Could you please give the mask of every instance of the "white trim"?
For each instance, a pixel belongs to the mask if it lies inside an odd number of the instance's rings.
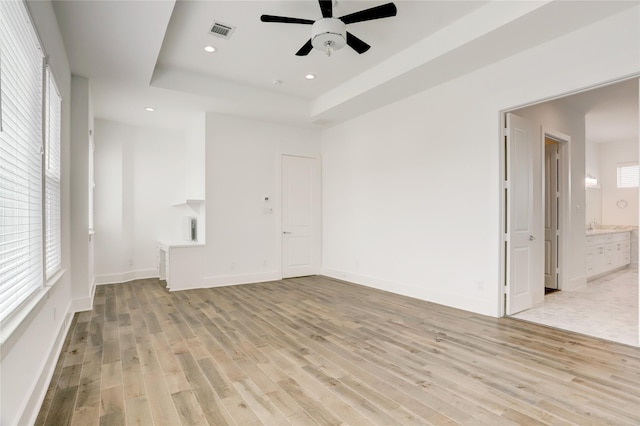
[[[100,285],[115,284],[127,282],[139,279],[158,278],[158,269],[154,268],[155,269],[149,269],[132,271],[120,273],[113,274],[97,275],[95,277],[95,285]]]
[[[77,312],[90,311],[93,309],[93,303],[95,292],[95,280],[92,289],[90,297],[72,299],[71,304],[71,311],[75,313]]]
[[[492,300],[487,300],[469,297],[463,297],[458,294],[454,294],[437,291],[411,284],[388,280],[370,276],[363,275],[327,268],[321,268],[321,274],[328,277],[385,291],[455,308],[464,310],[470,312],[489,316],[496,317],[496,312],[495,305]]]
[[[62,269],[55,274],[49,281],[26,300],[23,304],[0,323],[0,362],[6,352],[7,354],[15,342],[22,334],[21,330],[26,329],[35,316],[39,313],[42,306],[48,299],[48,294],[60,281],[67,269]]]
[[[70,310],[71,304],[69,304],[65,315],[65,319],[62,323],[55,340],[40,370],[41,372],[34,386],[29,398],[25,402],[25,406],[18,412],[22,413],[18,424],[34,424],[36,420],[45,397],[63,347],[64,342],[72,323],[73,314]]]
[[[498,266],[499,276],[498,285],[495,294],[497,298],[498,314],[500,317],[505,316],[506,306],[507,276],[509,275],[507,257],[510,240],[506,227],[507,223],[506,220],[507,201],[506,196],[510,188],[510,182],[508,182],[507,169],[506,165],[507,161],[507,142],[508,133],[506,116],[509,110],[501,110],[499,113],[499,127],[498,131],[499,139],[499,174],[498,178],[499,222],[498,230],[499,234],[499,244],[498,248],[499,256],[499,262]]]
[[[579,289],[585,287],[587,283],[587,279],[586,275],[581,275],[581,276],[573,278],[568,281],[568,285],[563,290],[567,291],[571,291]]]
[[[560,231],[560,261],[557,266],[560,272],[560,278],[557,284],[559,290],[565,290],[571,288],[570,280],[569,276],[571,272],[569,259],[571,253],[569,248],[572,238],[572,222],[571,217],[572,195],[571,189],[572,185],[571,154],[572,144],[570,136],[556,130],[548,129],[543,126],[541,130],[542,144],[544,150],[545,137],[549,137],[559,142],[560,168],[560,172],[557,178],[561,184],[560,190],[561,194]],[[543,193],[542,202],[542,213],[544,218],[545,198]],[[542,162],[542,178],[544,182],[544,159]]]
[[[180,288],[180,290],[199,288],[204,288],[221,287],[234,285],[258,283],[272,281],[277,281],[282,279],[281,273],[278,271],[271,272],[250,274],[234,275],[230,275],[207,277],[203,278],[202,282],[202,286],[189,288]]]

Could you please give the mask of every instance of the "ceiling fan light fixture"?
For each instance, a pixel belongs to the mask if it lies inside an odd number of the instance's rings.
[[[346,25],[340,19],[332,18],[324,18],[315,22],[312,27],[312,35],[311,42],[313,47],[324,52],[329,56],[335,51],[343,48],[346,44]]]

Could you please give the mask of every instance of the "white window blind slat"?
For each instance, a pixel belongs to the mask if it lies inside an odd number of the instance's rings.
[[[23,1],[0,1],[0,97],[2,104],[0,145],[0,321],[6,317],[43,284],[43,279],[42,160],[42,105],[43,100],[42,69],[43,55]]]
[[[640,166],[636,163],[628,163],[626,164],[619,164],[617,167],[617,188],[637,188],[640,184]]]

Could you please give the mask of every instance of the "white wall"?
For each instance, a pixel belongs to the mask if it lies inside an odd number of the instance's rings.
[[[72,292],[71,288],[70,187],[70,122],[71,76],[67,57],[53,9],[49,1],[27,3],[45,50],[50,56],[51,66],[62,95],[61,184],[62,267],[65,273],[36,308],[31,313],[16,331],[2,345],[0,352],[0,425],[30,424],[34,422],[50,381],[61,346],[71,320]]]
[[[205,150],[206,128],[206,113],[203,113],[187,126],[184,148],[184,176],[183,191],[180,202],[184,202],[187,200],[192,200],[197,201],[181,207],[182,215],[188,217],[195,217],[197,220],[197,241],[200,243],[206,243],[206,206],[204,202],[198,202],[198,200],[205,201]]]
[[[323,183],[323,264],[325,274],[475,312],[492,315],[500,315],[501,226],[500,195],[500,111],[579,89],[640,71],[638,11],[637,7],[452,81],[326,130],[322,135]]]
[[[179,131],[163,130],[132,126],[105,120],[96,120],[95,139],[95,225],[96,279],[99,283],[120,282],[157,275],[156,264],[156,243],[158,239],[175,241],[182,239],[181,228],[183,214],[178,207],[173,207],[177,200],[184,197],[184,133]]]
[[[185,159],[184,195],[184,199],[199,199],[204,200],[205,196],[205,149],[206,127],[206,114],[204,112],[191,123],[187,130],[185,141],[185,151],[184,155]]]
[[[183,241],[182,227],[184,218],[195,214],[188,206],[171,206],[187,199],[206,199],[204,206],[195,209],[200,215],[199,242],[205,242],[202,280],[193,283],[193,287],[255,282],[280,278],[280,158],[283,153],[320,158],[320,147],[317,133],[309,130],[208,113],[190,125],[184,133],[131,126],[104,120],[96,120],[95,143],[95,181],[96,274],[98,283],[119,282],[156,275],[156,240],[172,243]],[[264,196],[269,196],[273,214],[264,215]]]
[[[206,115],[206,219],[207,229],[203,286],[211,286],[272,280],[280,278],[280,217],[280,157],[286,154],[320,158],[320,147],[318,135],[310,130],[210,113]],[[264,214],[264,196],[270,197],[269,205],[274,209],[274,214]]]
[[[597,224],[602,224],[602,206],[601,187],[595,188],[586,188],[586,197],[585,202],[586,206],[585,211],[585,225],[587,226],[595,220]],[[598,179],[598,185],[600,185],[600,170],[599,151],[598,144],[589,140],[587,135],[585,150],[585,176],[589,175]]]
[[[638,139],[635,140],[628,140],[608,142],[599,144],[599,153],[602,193],[602,225],[617,225],[638,226],[638,188],[617,188],[617,164],[638,162]],[[625,200],[627,204],[625,208],[621,208],[616,203],[621,200]]]
[[[599,144],[591,141],[587,137],[586,141],[585,150],[585,173],[589,174],[599,180],[600,178],[599,149]]]

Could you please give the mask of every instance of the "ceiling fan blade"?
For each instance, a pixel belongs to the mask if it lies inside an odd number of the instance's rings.
[[[364,53],[369,50],[371,46],[349,32],[346,32],[346,43],[352,48],[359,54]]]
[[[296,52],[296,56],[305,56],[309,54],[313,48],[312,41],[310,38],[299,50],[300,51]]]
[[[285,23],[300,24],[304,24],[311,25],[316,21],[306,19],[296,18],[285,17],[269,15],[262,15],[259,19],[263,22]]]
[[[395,16],[397,13],[397,9],[394,3],[389,3],[367,9],[361,11],[346,15],[342,17],[338,18],[346,24],[372,20]]]
[[[333,0],[319,0],[319,3],[323,18],[331,18],[332,16],[332,4]]]

